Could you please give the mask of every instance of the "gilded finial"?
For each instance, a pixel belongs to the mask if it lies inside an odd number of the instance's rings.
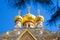
[[[30,15],[30,7],[28,7],[28,12]]]
[[[38,9],[38,15],[40,15],[40,9]]]
[[[14,19],[15,22],[19,21],[22,22],[22,17],[20,15],[20,10],[18,10],[18,14]]]
[[[18,10],[18,15],[20,15],[20,10]]]

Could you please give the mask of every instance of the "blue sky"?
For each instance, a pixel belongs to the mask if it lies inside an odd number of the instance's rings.
[[[8,4],[7,0],[0,0],[0,34],[3,34],[1,33],[6,32],[10,30],[13,30],[15,25],[14,18],[17,14],[18,12],[17,13],[18,10],[12,7]],[[35,7],[31,2],[30,8],[31,6],[31,13],[35,15],[35,16],[39,15],[37,13],[37,9],[39,8],[41,12],[40,11],[41,14],[44,18],[45,19],[43,25],[44,25],[44,29],[49,30],[54,32],[58,31],[58,25],[60,22],[60,21],[57,21],[57,25],[56,26],[52,25],[51,27],[46,25],[47,22],[46,22],[51,16],[49,13],[50,8],[47,7],[43,8],[39,3],[38,5],[40,6]],[[21,14],[20,15],[22,16],[26,14],[27,14],[27,8],[23,8],[25,9],[21,9]],[[54,4],[54,5],[51,6],[56,6],[56,0],[52,0]],[[60,4],[60,2],[58,3]],[[37,5],[37,4],[36,3],[36,5]],[[28,6],[28,5],[27,4],[27,6]],[[53,13],[52,12],[52,14],[53,14]],[[60,5],[59,5],[59,6],[60,6]]]

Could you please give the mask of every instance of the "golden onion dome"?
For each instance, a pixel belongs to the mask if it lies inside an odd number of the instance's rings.
[[[20,15],[20,10],[18,10],[18,17],[17,15],[14,19],[15,22],[18,21],[22,22],[22,17]]]
[[[27,22],[33,22],[35,24],[34,22],[35,18],[36,17],[32,14],[30,14],[30,7],[28,7],[28,15],[27,13],[24,17],[23,15],[23,24],[25,24]]]
[[[27,22],[33,22],[35,25],[34,19],[35,21],[35,16],[32,14],[29,13],[24,16],[23,17],[23,24]]]
[[[15,22],[18,21],[22,22],[22,17],[18,15],[18,17],[17,15],[14,19]]]
[[[42,16],[37,16],[36,18],[36,22],[40,21],[43,22],[44,22],[44,17]]]
[[[36,23],[37,22],[39,21],[44,22],[44,17],[40,15],[40,10],[38,10],[38,15],[35,19]]]

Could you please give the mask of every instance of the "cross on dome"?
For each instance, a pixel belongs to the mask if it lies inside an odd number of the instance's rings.
[[[28,12],[30,15],[30,7],[28,7]]]
[[[38,15],[40,15],[40,9],[38,9]]]
[[[22,10],[18,10],[18,15],[20,15],[20,11]]]

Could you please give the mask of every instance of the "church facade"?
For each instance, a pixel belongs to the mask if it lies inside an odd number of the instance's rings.
[[[38,8],[38,16],[36,16],[30,13],[30,7],[28,7],[28,13],[22,17],[21,15],[20,17],[20,10],[18,10],[18,14],[14,19],[14,20],[16,24],[14,27],[14,30],[11,30],[2,34],[1,36],[0,34],[0,40],[60,40],[60,28],[59,31],[56,33],[52,32],[48,30],[44,30],[43,24],[44,20],[44,17],[40,15],[40,10]],[[23,25],[24,28],[22,28]],[[36,26],[37,26],[37,27],[36,28]]]

